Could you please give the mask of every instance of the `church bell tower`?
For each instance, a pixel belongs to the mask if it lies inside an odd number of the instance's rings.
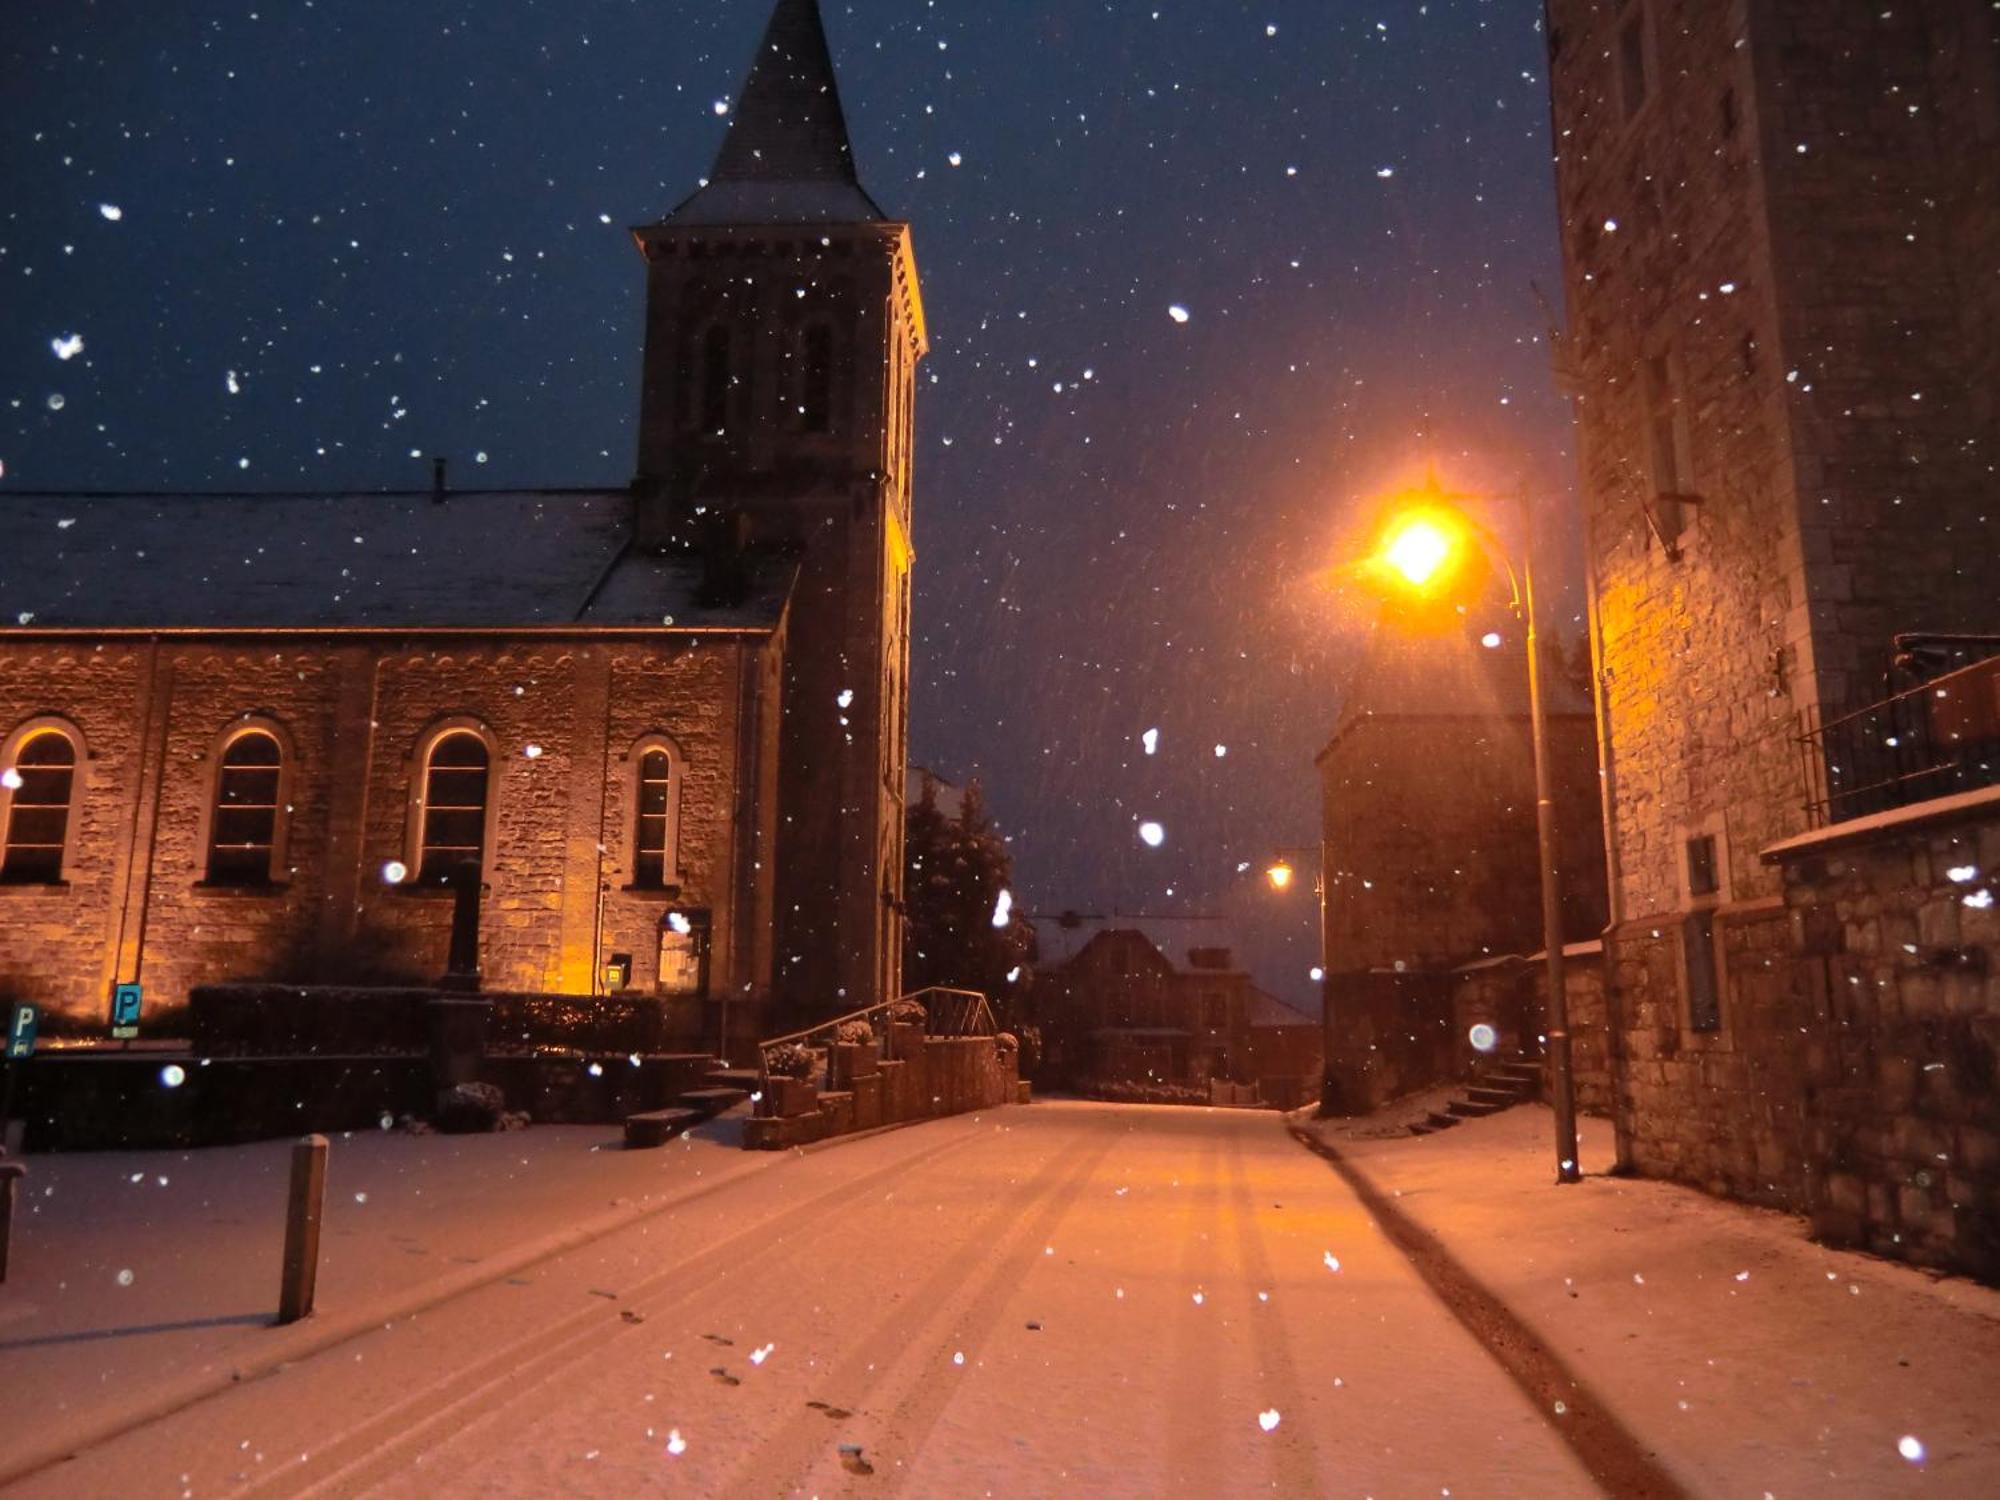
[[[781,1016],[806,1022],[892,998],[900,991],[910,603],[912,430],[915,369],[927,342],[908,224],[889,220],[860,186],[817,0],[777,0],[708,181],[659,222],[633,231],[648,268],[643,391],[635,497],[638,546],[721,549],[733,556],[796,560],[782,692],[773,982]]]

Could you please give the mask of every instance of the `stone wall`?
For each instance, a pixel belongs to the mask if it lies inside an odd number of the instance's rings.
[[[449,718],[479,725],[492,741],[491,834],[480,944],[486,980],[494,988],[591,993],[599,954],[632,952],[634,987],[650,991],[656,976],[659,922],[670,904],[712,911],[711,994],[761,994],[769,979],[769,852],[775,832],[775,768],[768,748],[777,643],[485,636],[459,640],[348,638],[303,646],[275,637],[153,644],[23,640],[0,650],[0,737],[28,718],[60,715],[83,742],[73,801],[74,851],[61,886],[0,885],[0,993],[83,1018],[102,1018],[113,979],[143,981],[150,1007],[180,1003],[195,983],[268,978],[429,982],[445,968],[450,893],[384,882],[389,861],[415,867],[413,803],[424,735]],[[223,733],[247,713],[268,722],[287,744],[285,848],[279,879],[267,887],[220,888],[207,885],[205,836]],[[631,890],[631,745],[652,731],[673,737],[681,764],[678,894]]]
[[[1613,925],[1607,937],[1611,1046],[1622,1147],[1637,1168],[1794,1209],[1814,1203],[1827,1140],[1804,1041],[1828,1021],[1777,870],[1760,853],[1805,831],[1825,768],[1800,729],[1878,696],[1895,631],[1993,629],[1991,558],[2000,552],[1990,466],[1999,437],[1994,390],[2000,127],[1993,12],[1980,0],[1885,8],[1853,0],[1550,0],[1551,83],[1569,323],[1557,363],[1575,403],[1609,798]],[[1685,932],[1712,919],[1719,1025],[1698,1028],[1690,1008]],[[1714,838],[1720,889],[1691,889],[1689,839]]]
[[[1795,953],[1796,1005],[1807,1022],[1802,1056],[1805,1090],[1805,1206],[1821,1238],[2000,1281],[2000,943],[2000,792],[1961,798],[1984,809],[1962,822],[1915,821],[1841,838],[1838,828],[1780,855]]]
[[[1324,964],[1329,974],[1393,966],[1435,967],[1542,946],[1532,751],[1526,715],[1447,718],[1417,715],[1370,715],[1346,726],[1319,756],[1327,884]],[[1603,857],[1597,808],[1594,728],[1585,715],[1551,716],[1548,739],[1561,819],[1566,929],[1572,939],[1595,935],[1603,921]]]
[[[1540,1057],[1548,986],[1546,964],[1534,959],[1515,959],[1466,967],[1455,974],[1451,1002],[1455,1050],[1452,1077],[1467,1077],[1483,1054],[1470,1043],[1471,1027],[1484,1022],[1497,1032],[1492,1055]],[[1572,1043],[1572,1083],[1578,1111],[1600,1117],[1612,1114],[1613,1093],[1604,965],[1601,950],[1590,944],[1590,950],[1567,953],[1564,985]],[[1545,1075],[1543,1097],[1551,1091]]]

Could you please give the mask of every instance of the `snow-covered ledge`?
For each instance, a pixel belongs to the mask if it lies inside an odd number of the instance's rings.
[[[1872,839],[1887,833],[1898,833],[1990,815],[2000,816],[2000,786],[1993,786],[1933,799],[1837,823],[1771,844],[1760,851],[1760,858],[1764,864],[1776,864],[1805,855]]]

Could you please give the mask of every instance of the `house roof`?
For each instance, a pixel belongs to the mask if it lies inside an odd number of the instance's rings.
[[[859,183],[818,0],[777,0],[707,183],[668,215],[668,222],[684,225],[771,224],[884,221],[886,217]]]
[[[47,629],[515,628],[561,626],[774,629],[783,613],[795,569],[773,558],[757,564],[741,602],[719,609],[700,604],[701,566],[692,560],[631,552],[632,499],[625,490],[555,491],[336,493],[81,494],[0,492],[0,634]]]
[[[1299,1010],[1265,991],[1253,986],[1250,993],[1248,1024],[1253,1027],[1309,1026],[1316,1027],[1321,1026],[1321,1018]]]

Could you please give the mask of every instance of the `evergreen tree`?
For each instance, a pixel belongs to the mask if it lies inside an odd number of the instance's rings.
[[[967,786],[955,817],[937,806],[937,781],[925,772],[918,802],[906,814],[906,917],[905,984],[913,990],[935,985],[978,990],[988,995],[1003,1026],[1009,1023],[1013,999],[1025,988],[1025,972],[1009,983],[1009,973],[1026,967],[1034,955],[1034,930],[1023,917],[1010,913],[1004,927],[993,926],[1002,891],[1011,890],[1011,854],[992,826],[976,779]]]

